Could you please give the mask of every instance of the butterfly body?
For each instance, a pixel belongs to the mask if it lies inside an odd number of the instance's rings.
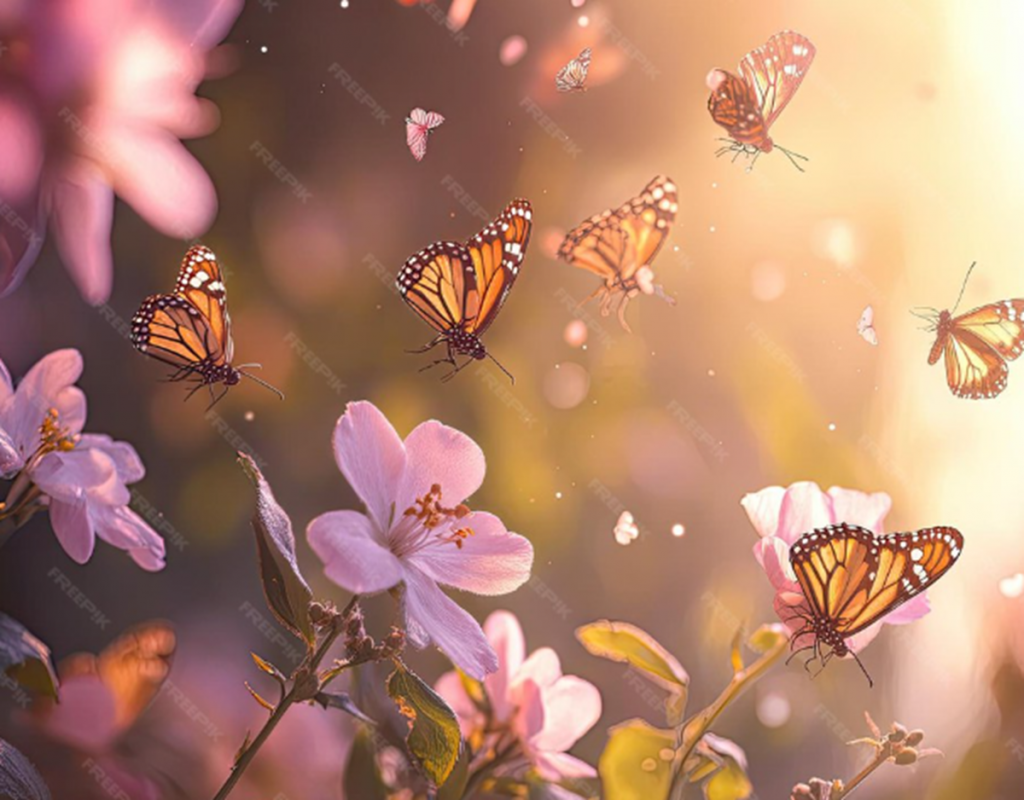
[[[609,209],[588,219],[567,234],[558,251],[558,257],[570,264],[594,273],[603,279],[603,283],[584,303],[595,300],[599,303],[602,315],[606,316],[616,309],[621,324],[626,331],[631,331],[624,316],[627,303],[639,294],[657,294],[669,302],[673,302],[653,280],[652,263],[667,238],[678,210],[677,187],[667,176],[657,176],[636,196],[615,210]]]
[[[226,291],[220,266],[212,250],[202,245],[195,245],[186,253],[173,293],[151,295],[144,300],[132,320],[132,342],[137,350],[174,368],[168,380],[175,381],[190,380],[197,383],[188,396],[203,387],[223,384],[227,388],[238,384],[242,377],[248,377],[280,395],[272,386],[232,365],[234,350],[230,318],[226,304]],[[223,392],[214,403],[223,397]]]
[[[855,655],[847,640],[875,624],[933,584],[949,570],[959,557],[963,547],[963,537],[954,527],[942,526],[913,532],[878,535],[863,527],[843,523],[813,530],[803,536],[790,548],[789,559],[807,605],[806,610],[798,608],[795,613],[805,624],[792,637],[793,647],[810,636],[811,643],[796,650],[812,649],[812,661],[816,659],[824,666],[833,656]]]
[[[727,144],[716,151],[718,156],[732,152],[734,161],[739,155],[753,156],[750,170],[760,155],[770,153],[777,148],[784,153],[797,168],[803,171],[796,159],[806,158],[776,145],[768,131],[799,88],[815,57],[816,49],[809,39],[794,31],[783,31],[773,36],[763,45],[748,53],[740,63],[738,75],[716,68],[707,75],[707,84],[711,92],[708,101],[708,108],[713,120],[727,131],[729,138],[724,140]]]
[[[438,335],[416,353],[426,352],[440,345],[447,347],[447,357],[437,360],[427,368],[443,363],[451,364],[454,368],[443,380],[449,380],[470,362],[457,365],[456,356],[467,356],[474,361],[491,357],[480,339],[500,312],[520,271],[532,229],[532,208],[528,200],[518,199],[509,204],[499,217],[465,243],[447,241],[437,242],[408,258],[395,281],[401,297]]]

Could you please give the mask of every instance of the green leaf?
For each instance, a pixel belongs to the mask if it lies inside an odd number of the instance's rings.
[[[387,680],[387,692],[409,722],[409,731],[406,741],[407,748],[432,783],[440,788],[452,772],[460,752],[461,740],[460,728],[456,715],[442,698],[429,686],[400,662],[396,661],[396,669]]]
[[[4,672],[27,688],[39,693],[56,699],[59,682],[51,658],[49,648],[26,629],[23,625],[7,615],[0,614],[0,672]]]
[[[610,729],[608,742],[599,762],[599,773],[602,780],[605,800],[666,800],[671,786],[673,761],[675,752],[675,735],[673,731],[657,729],[640,719],[634,719]]]
[[[361,800],[388,800],[388,791],[382,779],[376,757],[376,750],[371,732],[365,728],[360,728],[355,737],[343,775],[343,795],[347,798],[357,798]]]
[[[0,738],[0,798],[7,800],[51,800],[50,792],[36,769],[21,752]]]
[[[316,640],[309,612],[312,592],[300,571],[296,561],[294,537],[290,518],[277,502],[270,487],[252,457],[240,452],[237,458],[243,470],[257,489],[257,505],[252,522],[255,532],[262,586],[270,609],[283,625],[311,645]]]
[[[470,754],[467,747],[462,745],[456,764],[446,782],[438,791],[437,800],[462,800],[469,778],[469,770]]]
[[[588,651],[593,655],[621,663],[628,663],[657,685],[671,693],[667,706],[669,723],[676,726],[684,717],[689,681],[689,676],[678,660],[645,631],[628,623],[603,620],[577,628],[576,636]]]

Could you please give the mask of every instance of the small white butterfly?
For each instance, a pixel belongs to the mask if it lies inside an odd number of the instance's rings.
[[[874,314],[872,305],[868,305],[864,310],[858,322],[857,327],[858,334],[866,341],[873,346],[878,346],[878,341],[877,333],[873,325],[873,320]]]
[[[407,132],[407,144],[413,156],[417,161],[421,161],[426,154],[428,137],[432,130],[440,126],[445,120],[443,116],[436,112],[428,112],[420,108],[415,108],[406,120]]]
[[[592,55],[592,48],[585,48],[578,57],[572,60],[558,72],[555,79],[556,87],[560,92],[586,91],[585,83]]]

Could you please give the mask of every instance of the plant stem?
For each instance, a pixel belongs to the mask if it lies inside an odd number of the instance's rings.
[[[875,758],[850,781],[838,794],[834,795],[834,800],[843,800],[851,795],[856,788],[871,774],[884,763],[889,760],[890,755],[883,750],[878,753]]]
[[[463,798],[468,799],[478,790],[485,779],[496,769],[516,754],[518,749],[517,743],[514,739],[503,750],[499,750],[491,761],[478,768],[469,778],[463,791]]]
[[[260,749],[289,708],[296,702],[296,690],[295,685],[286,693],[254,740],[242,751],[224,784],[215,796],[213,800],[225,800],[236,785]],[[315,672],[330,648],[344,630],[340,625],[335,627],[326,635],[314,652],[310,654],[296,672],[306,667],[310,672]],[[345,617],[359,598],[355,595],[346,609]]]

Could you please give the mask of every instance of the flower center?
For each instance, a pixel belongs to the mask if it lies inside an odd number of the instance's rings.
[[[56,451],[66,452],[74,449],[80,438],[77,434],[70,434],[69,429],[60,427],[59,414],[57,408],[50,408],[39,428],[40,443],[31,460],[37,462],[40,458],[48,453]]]
[[[440,484],[433,484],[428,492],[415,500],[414,505],[406,509],[403,514],[403,520],[412,525],[412,529],[407,531],[407,535],[401,537],[400,543],[396,549],[396,555],[405,556],[433,543],[452,544],[461,550],[464,540],[475,533],[470,527],[456,527],[456,523],[472,513],[470,508],[462,502],[453,508],[444,507],[441,502],[442,490]]]

